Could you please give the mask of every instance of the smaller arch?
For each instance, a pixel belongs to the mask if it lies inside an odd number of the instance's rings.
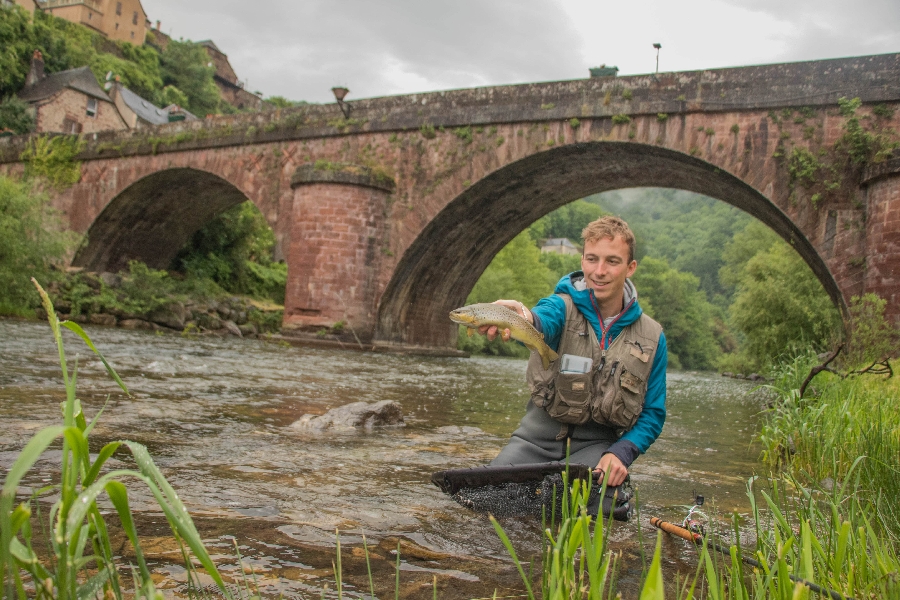
[[[139,260],[156,269],[166,269],[177,253],[204,224],[225,210],[249,199],[246,195],[231,183],[212,173],[190,168],[176,168],[154,173],[135,182],[110,201],[87,231],[87,243],[76,254],[72,265],[95,271],[117,271],[126,267],[130,260]]]

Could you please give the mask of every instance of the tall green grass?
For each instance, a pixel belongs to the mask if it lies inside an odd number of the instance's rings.
[[[812,355],[796,359],[782,368],[773,386],[778,396],[774,406],[768,412],[760,436],[764,446],[763,459],[770,467],[786,469],[807,485],[831,488],[854,472],[859,474],[852,492],[871,507],[873,525],[884,532],[895,544],[900,538],[900,378],[868,375],[843,378],[828,372],[820,373],[812,382],[812,392],[801,399],[797,390],[802,380],[817,361]]]
[[[101,596],[120,599],[124,597],[160,598],[140,547],[135,521],[129,505],[127,482],[139,482],[147,486],[165,515],[175,538],[189,547],[195,557],[228,599],[231,595],[204,546],[191,518],[177,494],[156,466],[144,445],[126,440],[111,442],[103,446],[93,460],[89,448],[89,437],[103,411],[101,409],[89,422],[76,395],[77,368],[68,369],[61,328],[66,328],[78,335],[103,363],[109,375],[128,394],[127,388],[81,327],[71,322],[58,320],[49,297],[37,282],[32,280],[39,291],[58,350],[66,394],[62,407],[63,424],[42,429],[27,443],[5,477],[0,495],[0,577],[5,598],[54,598],[79,600]],[[16,504],[18,486],[40,458],[57,439],[62,441],[60,481],[37,491],[28,499]],[[133,547],[136,565],[125,565],[116,557],[111,545],[108,525],[96,503],[104,493],[114,507],[124,532]],[[129,451],[138,469],[103,471],[104,465],[117,451]],[[37,523],[33,513],[40,496],[57,495],[45,523]],[[36,551],[40,531],[46,531],[46,550]],[[123,584],[121,571],[131,569],[131,587]]]

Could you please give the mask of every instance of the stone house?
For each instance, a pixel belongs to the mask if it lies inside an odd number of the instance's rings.
[[[239,79],[225,54],[210,40],[198,41],[206,50],[210,58],[210,65],[215,68],[214,80],[220,92],[221,97],[230,104],[240,109],[259,111],[273,108],[260,97],[244,89],[244,85]]]
[[[18,94],[19,98],[29,103],[34,114],[37,132],[55,132],[73,134],[126,129],[127,125],[112,101],[99,85],[94,75],[88,67],[82,67],[48,75],[44,74],[44,64],[40,51],[35,51],[30,71],[26,79],[26,85]]]
[[[0,7],[10,6],[14,5],[18,5],[30,12],[34,12],[38,7],[36,0],[0,0]]]
[[[542,253],[554,253],[570,255],[580,255],[582,251],[567,238],[548,238],[540,248]]]
[[[147,16],[139,0],[38,0],[39,8],[50,14],[83,25],[112,40],[127,41],[135,45],[144,45],[147,29]]]

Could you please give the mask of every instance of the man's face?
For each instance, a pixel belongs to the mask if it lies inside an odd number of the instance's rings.
[[[633,260],[629,261],[629,246],[621,235],[614,238],[603,238],[585,244],[582,260],[582,269],[584,273],[586,285],[594,291],[595,297],[604,315],[618,314],[622,307],[621,303],[626,279],[634,273],[637,263]]]

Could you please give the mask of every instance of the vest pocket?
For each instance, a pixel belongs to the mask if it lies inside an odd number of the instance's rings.
[[[610,369],[601,375],[601,382],[597,388],[602,392],[595,397],[591,407],[593,420],[618,429],[623,432],[629,430],[635,423],[643,408],[644,392],[644,380],[628,368],[629,360],[613,363]]]
[[[592,390],[592,381],[593,371],[586,373],[559,373],[556,378],[555,393],[553,400],[549,406],[545,407],[551,417],[561,422],[571,424],[583,424],[590,420],[591,415],[589,403]]]

